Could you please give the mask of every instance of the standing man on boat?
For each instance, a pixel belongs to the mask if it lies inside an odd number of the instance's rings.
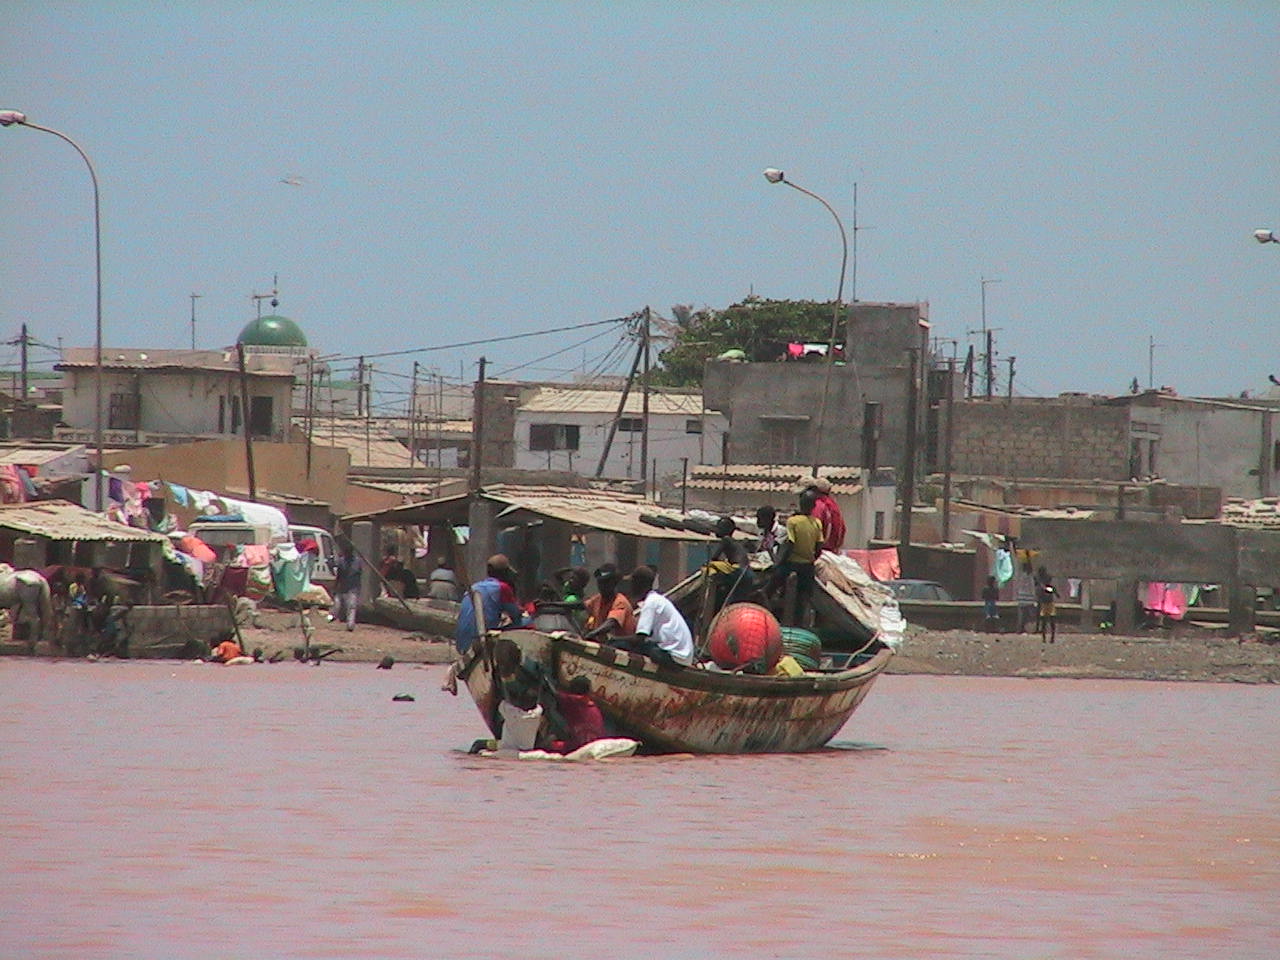
[[[803,625],[807,620],[816,581],[815,562],[818,555],[823,550],[824,532],[822,525],[813,515],[817,493],[812,489],[807,489],[799,495],[798,511],[787,519],[787,540],[784,545],[779,568],[779,577],[783,583],[792,572],[796,575],[796,622]]]
[[[486,577],[474,583],[463,598],[455,635],[455,642],[458,652],[465,654],[481,635],[476,615],[474,598],[478,596],[481,603],[482,620],[485,630],[495,630],[503,627],[502,618],[506,615],[511,626],[522,626],[528,624],[528,618],[520,608],[514,588],[515,571],[504,554],[494,554],[486,562]]]
[[[586,617],[584,637],[591,640],[603,639],[607,641],[613,634],[632,635],[636,633],[636,618],[631,600],[618,589],[620,577],[614,564],[606,563],[597,569],[594,573],[598,593],[585,601]]]
[[[481,636],[480,623],[484,623],[484,631],[501,629],[506,626],[525,626],[530,622],[518,602],[514,586],[515,572],[505,554],[491,555],[486,564],[486,577],[472,584],[462,599],[454,638],[456,653],[464,656]],[[457,678],[463,662],[460,655],[451,666],[440,688],[456,696],[457,692]],[[481,617],[477,619],[475,601],[479,597]],[[507,624],[502,622],[504,616],[508,618]]]
[[[813,515],[821,524],[824,532],[823,546],[827,551],[836,552],[842,549],[846,534],[846,525],[839,505],[831,495],[832,485],[826,478],[815,477],[812,482],[812,489],[815,495]]]
[[[636,568],[630,576],[630,596],[637,604],[636,626],[635,635],[615,638],[610,643],[622,649],[643,654],[663,664],[691,666],[694,661],[695,653],[692,634],[683,616],[668,598],[654,589],[656,575],[652,568],[643,565]]]

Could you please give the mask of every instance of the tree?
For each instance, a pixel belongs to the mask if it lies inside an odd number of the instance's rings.
[[[782,356],[788,342],[828,342],[834,302],[769,300],[751,296],[720,311],[705,307],[696,311],[683,304],[672,308],[674,320],[664,324],[662,332],[671,338],[672,345],[660,352],[653,378],[655,383],[670,386],[697,386],[702,383],[704,363],[730,350],[741,350],[749,362],[772,362]],[[837,330],[837,342],[841,342],[843,331]]]

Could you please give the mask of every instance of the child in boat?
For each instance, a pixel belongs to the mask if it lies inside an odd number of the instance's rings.
[[[588,743],[606,736],[603,715],[591,695],[591,686],[588,677],[580,674],[571,679],[566,690],[557,692],[556,696],[558,708],[566,730],[564,741],[556,745],[559,753],[570,753]]]

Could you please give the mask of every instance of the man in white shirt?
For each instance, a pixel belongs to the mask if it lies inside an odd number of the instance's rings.
[[[654,589],[655,574],[651,567],[638,566],[629,577],[629,593],[636,605],[637,620],[636,633],[633,637],[619,637],[609,641],[612,645],[648,656],[660,663],[687,666],[692,665],[695,654],[692,633],[680,612],[668,598]]]

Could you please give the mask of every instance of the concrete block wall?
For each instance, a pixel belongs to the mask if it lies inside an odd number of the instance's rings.
[[[953,470],[958,473],[1015,477],[1048,477],[1074,479],[1126,480],[1129,473],[1128,411],[1117,407],[1071,404],[986,401],[967,401],[954,404]]]

